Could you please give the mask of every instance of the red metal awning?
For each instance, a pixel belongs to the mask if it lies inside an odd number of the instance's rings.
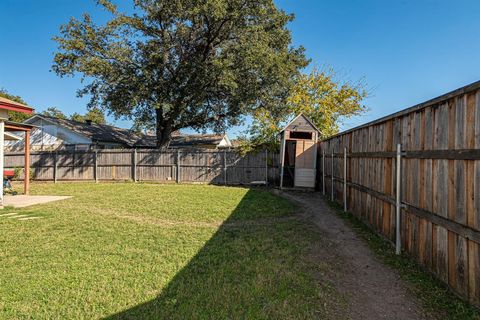
[[[0,109],[2,109],[10,111],[14,111],[28,114],[32,114],[34,109],[33,108],[28,106],[3,97],[0,97]]]

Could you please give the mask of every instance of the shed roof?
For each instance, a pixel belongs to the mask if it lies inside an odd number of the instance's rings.
[[[302,113],[300,113],[283,128],[280,132],[280,133],[283,132],[288,129],[290,130],[294,129],[293,127],[298,125],[296,124],[300,119],[304,119],[311,127],[313,129],[319,133],[320,133],[320,131],[315,125],[307,116]],[[299,125],[300,129],[299,131],[304,131],[302,130],[306,128],[302,128]]]

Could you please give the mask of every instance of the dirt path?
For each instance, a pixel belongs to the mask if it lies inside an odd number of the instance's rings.
[[[289,192],[282,192],[282,196],[294,201],[304,209],[302,213],[320,229],[325,236],[328,245],[320,245],[316,247],[314,255],[319,259],[327,259],[332,266],[332,285],[339,291],[346,296],[351,319],[397,319],[401,320],[412,319],[429,319],[423,312],[417,301],[407,290],[407,286],[397,273],[377,259],[368,247],[366,243],[326,204],[319,194],[313,193]]]

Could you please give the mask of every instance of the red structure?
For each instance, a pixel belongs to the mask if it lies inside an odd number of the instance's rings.
[[[8,112],[11,111],[32,114],[34,109],[26,105],[1,97],[0,98],[0,182],[1,180],[0,204],[3,208],[3,182],[4,160],[4,141],[5,131],[23,131],[25,134],[25,158],[24,171],[25,175],[24,182],[24,195],[29,193],[30,160],[30,132],[33,126],[20,123],[17,123],[8,121]]]

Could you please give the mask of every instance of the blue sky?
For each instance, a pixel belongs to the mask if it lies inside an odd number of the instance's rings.
[[[319,66],[330,66],[353,81],[364,77],[373,94],[364,103],[370,108],[367,114],[347,120],[342,128],[349,128],[397,111],[429,99],[480,79],[480,0],[332,0],[328,1],[312,0],[276,0],[277,5],[297,17],[290,25],[295,45],[303,45],[309,58]],[[86,99],[76,98],[76,91],[81,85],[78,78],[60,78],[49,71],[56,46],[51,38],[58,33],[59,26],[73,16],[78,17],[84,12],[89,12],[100,19],[106,18],[92,0],[0,0],[0,40],[2,44],[0,51],[0,87],[22,97],[39,112],[51,106],[56,106],[68,114],[75,112],[85,112]],[[109,120],[120,126],[128,126],[129,122]],[[242,128],[233,128],[228,132],[235,136]],[[125,4],[127,0],[116,1]]]

